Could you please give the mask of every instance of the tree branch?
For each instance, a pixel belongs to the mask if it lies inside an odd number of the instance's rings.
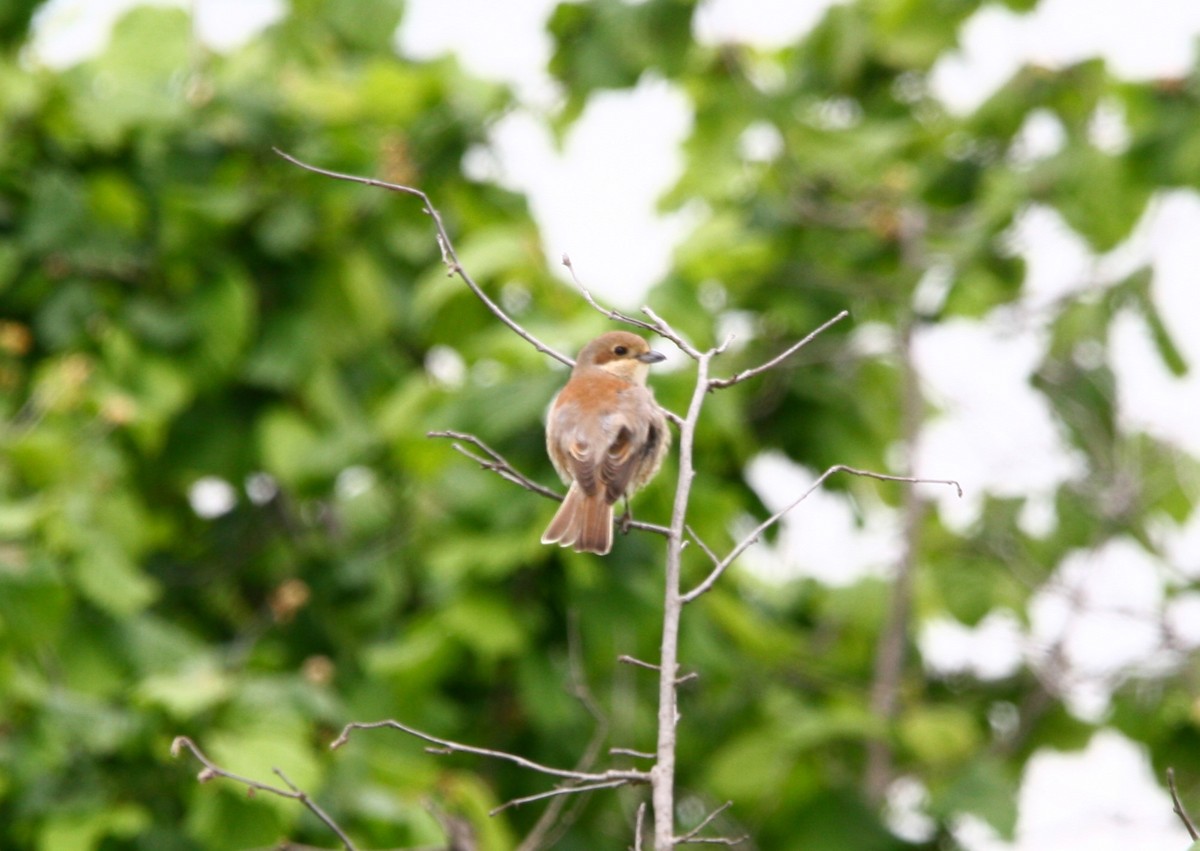
[[[449,430],[429,431],[426,436],[432,438],[445,438],[469,443],[484,453],[487,457],[481,457],[469,451],[456,442],[452,447],[461,454],[479,464],[482,468],[496,473],[507,480],[523,488],[548,498],[561,502],[564,497],[552,490],[534,481],[520,472],[504,457],[475,435]]]
[[[1196,840],[1200,839],[1200,833],[1198,833],[1196,826],[1188,814],[1182,803],[1177,791],[1173,767],[1168,767],[1166,772],[1167,776],[1169,789],[1174,807],[1174,811],[1180,818],[1188,832],[1191,839]]]
[[[489,811],[489,815],[493,816],[507,809],[528,803],[553,797],[593,791],[608,788],[615,788],[635,782],[627,779],[616,779],[608,781],[572,786],[561,786],[554,789],[511,800]]]
[[[648,306],[641,307],[643,313],[650,317],[652,321],[651,330],[669,340],[688,356],[698,360],[702,357],[701,353],[667,322],[657,314]],[[723,350],[729,341],[719,347]],[[711,354],[720,353],[715,350]]]
[[[664,607],[659,672],[659,696],[656,762],[651,770],[655,851],[669,851],[675,846],[674,821],[676,743],[678,671],[678,640],[683,601],[680,594],[681,563],[687,511],[692,483],[695,475],[693,458],[695,429],[707,391],[710,360],[722,350],[724,346],[701,353],[690,349],[697,361],[696,381],[686,414],[680,427],[677,486],[672,510],[664,574]],[[643,310],[663,329],[660,333],[675,331],[648,308]],[[674,340],[678,346],[689,346],[675,333]]]
[[[624,783],[647,783],[650,778],[649,773],[635,770],[610,770],[603,772],[591,772],[562,769],[544,765],[516,754],[464,744],[432,735],[392,719],[373,722],[352,722],[346,725],[341,733],[330,745],[331,750],[339,748],[348,742],[351,731],[361,729],[393,728],[436,746],[442,753],[453,752],[469,754],[510,762],[532,771],[552,776],[585,783],[603,783],[620,780]],[[430,750],[435,753],[439,750]]]
[[[745,370],[727,378],[719,379],[710,379],[708,383],[709,390],[723,389],[758,375],[777,366],[830,327],[844,319],[849,315],[849,311],[843,310],[794,344],[773,358],[756,367]]]
[[[561,262],[569,271],[573,281],[586,302],[597,311],[611,320],[621,322],[652,332],[657,332],[655,326],[640,319],[628,315],[614,309],[606,308],[598,303],[588,288],[583,285],[577,275],[569,256],[564,252]]]
[[[644,823],[646,804],[644,801],[639,804],[637,811],[635,825],[635,840],[634,851],[642,851],[643,847],[642,839],[644,830]]]
[[[701,583],[681,597],[682,603],[689,603],[710,590],[731,563],[747,549],[759,540],[760,535],[796,507],[821,486],[834,473],[843,472],[858,476],[888,481],[904,482],[914,484],[942,484],[954,486],[959,496],[963,496],[961,486],[956,480],[929,479],[909,476],[896,476],[858,469],[844,465],[834,465],[821,474],[812,485],[795,500],[765,520],[747,535],[721,560]]]
[[[696,838],[700,831],[706,827],[722,813],[729,809],[732,805],[732,801],[728,801],[723,804],[712,811],[698,824],[689,831],[676,839],[677,844],[685,844]]]
[[[544,343],[512,318],[494,301],[487,295],[460,263],[457,253],[446,229],[440,213],[425,192],[417,188],[329,170],[306,163],[277,148],[271,148],[275,153],[292,164],[313,173],[334,179],[357,183],[410,195],[419,198],[424,206],[424,210],[433,220],[443,263],[447,266],[449,273],[460,278],[493,315],[537,350],[571,367],[574,363],[573,359]]]
[[[285,798],[299,801],[334,833],[342,843],[345,851],[356,851],[356,847],[340,826],[305,792],[299,788],[278,768],[272,769],[289,788],[284,789],[251,779],[226,770],[212,762],[188,736],[176,736],[171,745],[171,755],[177,758],[185,748],[205,767],[197,776],[198,782],[205,783],[217,777],[228,779],[246,786],[248,795],[253,796],[256,792],[261,791]]]

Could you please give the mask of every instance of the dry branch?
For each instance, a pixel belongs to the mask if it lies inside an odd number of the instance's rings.
[[[773,358],[756,367],[742,371],[724,379],[711,379],[708,383],[709,390],[722,389],[733,385],[776,367],[820,334],[849,315],[848,310],[844,310],[839,313],[806,336]]]
[[[199,782],[204,783],[216,778],[225,778],[245,786],[248,794],[252,796],[260,791],[300,802],[332,831],[339,839],[347,851],[356,851],[354,844],[340,826],[305,792],[292,783],[280,769],[274,767],[273,772],[287,785],[288,789],[284,789],[239,775],[222,768],[210,760],[190,738],[185,736],[177,736],[173,741],[171,747],[171,756],[178,757],[182,750],[187,749],[205,768],[198,775]]]
[[[1173,809],[1183,823],[1188,832],[1191,839],[1196,840],[1200,839],[1200,835],[1195,824],[1190,817],[1183,805],[1177,791],[1173,766],[1166,769],[1169,789],[1173,803]]]
[[[834,473],[843,472],[853,475],[887,481],[903,482],[913,484],[938,484],[955,486],[958,496],[962,496],[962,487],[956,480],[933,479],[905,476],[897,476],[859,469],[843,465],[834,465],[821,474],[810,487],[791,503],[769,517],[757,526],[736,545],[724,558],[719,561],[707,577],[697,586],[682,596],[682,602],[689,603],[710,590],[731,563],[747,549],[759,540],[762,533],[774,525],[813,493]]]
[[[649,780],[648,773],[634,770],[611,770],[599,773],[562,769],[544,765],[516,754],[464,744],[432,735],[392,719],[373,722],[353,722],[346,724],[341,733],[330,745],[330,749],[337,749],[346,744],[353,730],[365,729],[393,728],[434,745],[438,749],[430,752],[448,753],[452,752],[476,755],[511,762],[529,770],[565,779],[588,783],[595,783],[621,780],[627,783],[643,783]]]
[[[324,169],[304,162],[277,148],[272,148],[276,154],[291,163],[310,172],[334,179],[352,182],[410,195],[420,199],[425,213],[429,215],[434,223],[442,260],[451,274],[456,275],[465,283],[493,315],[520,337],[530,343],[538,351],[546,354],[570,367],[574,364],[573,359],[544,343],[513,319],[493,300],[482,289],[461,264],[456,251],[439,212],[425,192],[417,188]]]

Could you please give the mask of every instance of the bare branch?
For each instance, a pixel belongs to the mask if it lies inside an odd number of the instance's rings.
[[[719,558],[713,551],[698,535],[691,526],[685,526],[685,530],[692,539],[701,549],[715,566],[721,562]]]
[[[675,843],[680,845],[687,844],[707,844],[732,846],[747,841],[748,836],[732,837],[698,837],[699,832],[709,825],[721,814],[732,806],[732,801],[728,801],[711,812],[698,824],[688,832],[675,839]]]
[[[680,840],[676,844],[703,844],[733,846],[741,844],[750,838],[745,835],[738,837],[698,837],[686,840]]]
[[[494,301],[489,297],[462,266],[439,212],[425,192],[417,188],[329,170],[308,164],[277,148],[272,148],[275,153],[289,162],[305,170],[330,178],[352,182],[406,194],[419,198],[424,206],[424,210],[433,220],[443,261],[452,275],[457,275],[498,319],[537,350],[569,366],[573,366],[573,359],[545,344],[513,319]]]
[[[1168,767],[1166,772],[1167,776],[1169,789],[1174,806],[1174,811],[1180,818],[1188,832],[1191,839],[1196,840],[1200,839],[1200,835],[1195,824],[1191,819],[1183,805],[1177,791],[1173,767]]]
[[[954,486],[959,496],[963,493],[961,485],[955,480],[930,479],[917,477],[889,475],[842,465],[834,465],[821,474],[812,485],[795,500],[762,522],[736,545],[714,568],[705,580],[681,597],[682,602],[689,603],[710,590],[730,564],[747,549],[759,540],[760,535],[801,503],[824,483],[833,473],[844,472],[853,475],[887,481],[904,482],[914,484],[941,484]]]
[[[534,481],[517,470],[509,461],[479,438],[472,434],[448,430],[427,432],[427,438],[446,438],[469,443],[484,453],[488,458],[483,458],[470,452],[458,444],[454,444],[455,450],[479,464],[483,468],[494,472],[509,481],[535,493],[557,501],[562,501],[563,497],[552,490]]]
[[[434,745],[444,753],[455,752],[476,755],[511,762],[529,770],[552,776],[585,783],[602,783],[617,780],[629,783],[643,783],[649,780],[649,773],[635,770],[610,770],[603,772],[590,772],[562,769],[544,765],[516,754],[468,745],[434,736],[392,719],[373,722],[352,722],[346,725],[340,735],[330,745],[331,749],[337,749],[347,742],[352,730],[364,729],[393,728]]]
[[[760,374],[777,366],[824,331],[849,315],[848,310],[844,310],[775,357],[760,365],[723,379],[710,379],[708,383],[709,390],[723,389]]]
[[[635,842],[634,851],[642,851],[642,837],[643,835],[646,804],[643,800],[639,805],[637,812],[635,826]]]
[[[668,851],[676,845],[674,828],[676,747],[678,720],[678,677],[679,633],[683,604],[680,592],[681,565],[687,509],[695,473],[694,462],[695,429],[707,393],[710,361],[717,354],[716,349],[700,354],[691,349],[697,362],[695,383],[684,420],[680,427],[676,491],[672,507],[664,574],[663,615],[658,690],[656,762],[652,771],[652,801],[654,813],[654,851]],[[645,312],[666,330],[670,327],[646,307]]]
[[[177,736],[173,741],[171,747],[171,755],[177,758],[183,749],[188,750],[205,768],[198,774],[198,780],[203,783],[218,777],[228,779],[244,785],[251,796],[259,790],[281,797],[298,801],[310,811],[338,837],[346,851],[356,851],[354,844],[343,830],[308,794],[298,787],[279,769],[275,767],[274,771],[289,788],[284,789],[251,779],[226,770],[212,762],[188,736]]]
[[[611,755],[624,755],[642,759],[654,759],[656,754],[626,748],[614,747],[609,749],[608,753]]]
[[[617,661],[621,663],[643,668],[648,670],[659,671],[660,667],[651,663],[646,662],[626,654],[623,654],[617,657]]]
[[[583,285],[577,275],[571,260],[568,255],[564,252],[561,263],[569,270],[572,279],[587,303],[597,311],[611,320],[625,323],[652,332],[658,332],[655,326],[640,319],[628,315],[616,310],[607,308],[597,302],[588,288]]]
[[[701,356],[701,352],[688,342],[667,322],[659,316],[648,306],[642,306],[641,311],[651,318],[653,324],[649,326],[650,330],[671,341],[683,352],[694,359],[699,360]]]
[[[554,789],[511,800],[489,811],[489,815],[493,816],[507,809],[536,801],[553,797],[593,791],[608,788],[615,788],[637,782],[648,782],[648,780],[632,780],[625,777],[607,781],[577,785],[571,785],[561,786]]]
[[[727,801],[719,807],[710,812],[702,821],[689,831],[678,838],[676,842],[683,843],[696,837],[698,833],[706,827],[716,818],[732,806],[732,801]]]

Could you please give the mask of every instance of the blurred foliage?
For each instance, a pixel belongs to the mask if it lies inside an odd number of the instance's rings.
[[[483,849],[511,848],[540,815],[538,804],[485,816],[498,803],[547,788],[546,779],[497,762],[431,755],[401,735],[360,733],[334,755],[326,747],[344,722],[394,717],[441,735],[567,767],[578,760],[597,723],[570,691],[583,679],[609,722],[608,745],[653,749],[656,683],[614,660],[657,656],[661,540],[631,535],[603,562],[539,545],[552,505],[479,469],[425,432],[448,427],[476,433],[542,482],[554,481],[542,449],[540,414],[564,374],[498,324],[442,266],[430,221],[413,198],[315,177],[275,157],[272,145],[326,167],[423,187],[433,196],[470,272],[536,335],[569,350],[605,326],[549,274],[524,198],[466,175],[461,164],[512,102],[506,89],[468,77],[451,59],[415,64],[391,53],[400,2],[304,2],[245,46],[220,56],[197,46],[183,11],[140,7],[122,18],[101,54],[61,73],[36,67],[19,53],[35,3],[12,4],[0,17],[0,847],[36,849],[236,849],[292,840],[331,847],[330,833],[299,806],[220,782],[196,784],[196,764],[167,755],[173,735],[189,734],[226,768],[270,782],[272,766],[314,795],[365,848],[444,843],[439,812],[469,820]],[[650,303],[702,345],[730,315],[749,317],[754,336],[722,365],[731,372],[760,362],[842,309],[891,329],[985,314],[1020,297],[1023,271],[1005,236],[1032,200],[1051,206],[1098,251],[1124,240],[1158,188],[1200,186],[1200,77],[1136,85],[1114,81],[1101,63],[1021,71],[970,117],[949,115],[926,90],[927,73],[980,2],[881,0],[835,5],[802,43],[774,52],[695,44],[688,0],[560,4],[549,22],[566,126],[597,89],[630,87],[649,71],[678,83],[696,106],[684,173],[663,204],[701,204],[705,214]],[[1012,835],[1021,767],[1038,746],[1081,747],[1091,732],[1030,669],[999,680],[930,677],[912,646],[896,719],[873,717],[867,699],[890,587],[879,579],[833,588],[809,579],[776,586],[736,573],[685,614],[681,659],[702,678],[682,695],[679,822],[685,830],[724,798],[736,803],[717,825],[770,850],[941,848],[964,813]],[[1058,304],[1036,382],[1087,468],[1059,490],[1055,533],[1032,538],[1016,522],[1024,500],[990,498],[976,527],[952,533],[929,511],[921,526],[916,614],[976,624],[996,609],[1024,614],[1032,591],[1068,552],[1126,535],[1155,551],[1154,523],[1186,520],[1195,500],[1195,462],[1117,421],[1111,371],[1082,350],[1108,351],[1111,324],[1130,309],[1146,321],[1164,363],[1178,375],[1188,368],[1155,309],[1145,271],[1090,298]],[[837,462],[885,470],[902,433],[903,364],[853,352],[845,322],[778,370],[712,398],[697,440],[703,465],[689,521],[717,549],[730,545],[740,519],[765,512],[741,471],[768,447],[816,470]],[[1117,691],[1111,722],[1184,774],[1200,776],[1194,679],[1158,673]],[[924,784],[931,838],[902,840],[863,791],[864,745],[888,740],[898,772]],[[560,849],[627,846],[640,789],[587,799]],[[1048,111],[1065,129],[1062,150],[1030,166],[1012,155],[1032,111]],[[1120,106],[1130,133],[1124,152],[1097,149],[1087,129],[1099,107]],[[927,255],[954,270],[943,299],[916,315],[911,308]],[[637,500],[641,517],[668,516],[671,470]],[[686,373],[657,380],[659,399],[679,410],[690,392]],[[844,478],[830,483],[856,498],[899,491]],[[749,137],[770,139],[778,154],[750,156]],[[704,575],[704,557],[688,550],[688,581]]]

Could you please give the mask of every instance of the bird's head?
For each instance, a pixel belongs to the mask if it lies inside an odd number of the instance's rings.
[[[665,355],[651,349],[643,338],[635,334],[622,331],[613,331],[599,336],[584,347],[577,358],[576,370],[589,367],[597,367],[632,383],[645,385],[650,364],[665,360]]]

